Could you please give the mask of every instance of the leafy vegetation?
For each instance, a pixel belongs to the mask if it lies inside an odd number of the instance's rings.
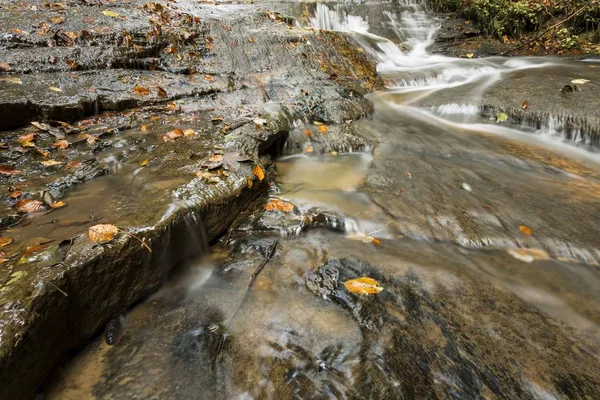
[[[430,6],[437,12],[458,12],[462,17],[472,20],[474,24],[486,34],[503,39],[529,33],[541,32],[556,25],[555,29],[550,30],[559,47],[563,49],[573,49],[578,47],[584,42],[600,42],[600,36],[598,32],[600,25],[600,0],[430,0]]]

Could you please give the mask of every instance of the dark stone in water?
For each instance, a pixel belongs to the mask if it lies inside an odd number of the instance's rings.
[[[104,338],[106,343],[110,345],[116,344],[120,339],[123,327],[122,325],[121,316],[113,319],[108,322],[105,329],[104,334]]]

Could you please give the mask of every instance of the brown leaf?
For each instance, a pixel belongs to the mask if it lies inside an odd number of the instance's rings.
[[[48,151],[38,148],[35,149],[36,152],[44,157],[48,157],[50,153]]]
[[[170,131],[165,134],[162,138],[165,142],[171,141],[179,138],[183,136],[184,134],[183,130],[182,130],[178,128],[175,129]]]
[[[89,228],[88,232],[88,236],[93,242],[98,243],[106,243],[112,241],[119,231],[117,227],[113,225],[109,224],[98,224]]]
[[[529,105],[527,100],[526,100],[522,102],[522,109],[527,109]]]
[[[52,17],[48,20],[54,24],[60,24],[64,22],[64,17],[63,17],[55,16],[57,17]]]
[[[519,226],[519,229],[523,234],[531,236],[533,233],[532,229],[524,225],[520,225],[522,226]]]
[[[303,130],[303,133],[307,136],[311,137],[313,134],[313,132],[307,129]]]
[[[21,196],[22,194],[22,190],[17,188],[9,188],[9,195],[10,197],[15,199]]]
[[[4,247],[12,243],[14,239],[10,237],[0,237],[0,247]]]
[[[82,163],[78,160],[74,160],[69,162],[65,165],[66,170],[67,169],[70,169],[75,168],[81,164]]]
[[[256,39],[254,37],[250,37],[249,40],[251,43],[256,43]]]
[[[0,63],[0,71],[7,72],[5,71],[10,71],[11,69],[10,65],[7,63]]]
[[[19,200],[16,204],[17,209],[19,212],[30,213],[42,210],[44,207],[44,203],[38,200],[26,199],[22,199],[24,200]]]
[[[68,148],[70,144],[67,140],[66,140],[63,139],[55,141],[52,145],[53,147],[59,149],[64,149]]]
[[[161,86],[157,87],[157,90],[159,97],[167,97],[168,95],[166,91],[161,87],[159,87]]]
[[[21,171],[17,170],[15,170],[13,166],[4,164],[6,165],[0,165],[0,174],[2,175],[9,176],[16,175],[21,173]]]
[[[50,207],[54,209],[56,209],[64,207],[66,204],[66,203],[62,201],[57,201],[59,202],[54,202],[50,204]]]
[[[256,165],[253,170],[253,174],[261,181],[264,179],[265,175],[263,169],[258,165]]]
[[[375,280],[371,278],[367,277],[361,277],[347,281],[343,283],[347,290],[353,293],[361,295],[368,295],[380,293],[384,288]]]
[[[213,81],[214,81],[214,77],[212,75],[206,74],[205,73],[204,78],[205,80],[210,82]]]
[[[136,85],[133,90],[137,95],[142,96],[146,96],[150,94],[150,90],[142,86]]]
[[[78,34],[75,32],[64,32],[65,35],[69,38],[73,40],[77,39],[78,38]]]
[[[21,135],[16,141],[19,143],[23,144],[23,143],[32,141],[35,137],[35,133],[29,133],[27,134]]]
[[[68,67],[72,70],[76,70],[81,66],[78,63],[72,60],[67,59],[65,62]]]
[[[272,199],[263,207],[267,210],[272,211],[276,210],[281,211],[287,213],[291,212],[294,208],[294,204],[277,199]]]

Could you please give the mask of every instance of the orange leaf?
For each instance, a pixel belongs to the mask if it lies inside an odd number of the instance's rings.
[[[310,145],[306,148],[305,152],[307,153],[311,153],[314,152],[314,149],[312,145]]]
[[[88,236],[93,242],[98,243],[106,243],[112,241],[118,232],[119,231],[117,227],[113,225],[109,224],[98,224],[89,228],[88,232]]]
[[[0,173],[1,175],[10,176],[15,175],[20,173],[22,171],[16,170],[15,170],[13,166],[9,165],[0,165]]]
[[[21,196],[22,194],[22,190],[18,189],[9,190],[9,195],[11,198],[15,198],[15,199]]]
[[[54,202],[50,204],[50,207],[54,209],[56,209],[64,207],[66,204],[66,203],[62,201],[57,201],[59,202]]]
[[[215,154],[214,154],[209,157],[209,162],[218,162],[223,161],[223,155]]]
[[[146,132],[148,129],[147,125],[143,124],[142,126],[141,124],[140,130],[144,132]]]
[[[258,165],[256,165],[253,170],[254,175],[261,181],[264,179],[265,175],[263,169]]]
[[[304,132],[303,133],[308,136],[309,136],[309,137],[313,135],[313,132],[307,129],[302,131]]]
[[[277,210],[280,211],[287,213],[291,212],[294,208],[294,204],[277,199],[272,199],[265,205],[265,209],[271,211]]]
[[[0,237],[0,247],[4,247],[12,243],[13,242],[13,238],[9,237]]]
[[[522,226],[519,226],[519,230],[524,234],[528,235],[532,235],[533,233],[532,229],[524,225],[520,225]]]
[[[212,75],[206,74],[205,73],[204,78],[205,80],[211,82],[209,81],[214,81],[214,77]]]
[[[383,287],[375,280],[371,278],[367,277],[360,277],[360,278],[349,280],[343,283],[348,291],[356,294],[365,295],[376,294],[382,291]]]
[[[524,101],[523,101],[522,105],[522,109],[527,109],[529,105],[528,106],[528,101],[526,100]]]
[[[183,130],[177,128],[173,130],[166,133],[162,138],[165,142],[177,139],[183,136],[184,134]]]
[[[167,97],[167,93],[163,88],[159,86],[158,88],[157,86],[157,89],[159,97]]]
[[[147,88],[137,85],[133,89],[135,93],[140,96],[146,96],[150,94],[149,88],[148,90]]]
[[[327,134],[328,130],[328,126],[326,125],[322,125],[318,127],[319,132],[324,135]]]

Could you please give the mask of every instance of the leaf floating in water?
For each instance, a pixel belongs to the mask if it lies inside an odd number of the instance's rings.
[[[265,205],[265,209],[270,211],[274,211],[276,210],[281,211],[287,213],[291,212],[294,208],[294,205],[291,203],[283,201],[279,199],[272,199]]]
[[[64,207],[66,204],[66,203],[62,201],[57,201],[59,202],[54,202],[50,204],[50,207],[54,209],[56,209]]]
[[[377,239],[370,235],[357,232],[347,234],[346,237],[348,239],[360,241],[364,243],[372,243],[377,244],[377,245],[381,243],[379,239]]]
[[[119,230],[116,226],[109,224],[98,224],[90,227],[88,232],[88,236],[93,242],[98,243],[106,243],[112,241],[119,231]]]
[[[67,140],[62,139],[55,141],[52,145],[53,147],[59,149],[64,149],[68,148],[70,144],[69,143]]]
[[[13,242],[13,238],[9,237],[0,237],[0,247],[4,247],[12,243]]]
[[[183,136],[184,136],[184,131],[178,128],[173,130],[166,133],[162,138],[165,142],[175,140]]]
[[[26,199],[25,199],[18,201],[16,204],[17,210],[24,213],[30,213],[38,211],[43,209],[45,204],[38,200]]]
[[[510,255],[522,261],[529,263],[533,262],[535,260],[544,260],[550,258],[547,252],[541,249],[532,248],[530,249],[520,248],[522,249],[509,249],[508,252]]]
[[[528,101],[526,100],[522,102],[522,109],[527,109],[529,106]]]
[[[532,229],[524,225],[520,225],[519,228],[519,229],[523,234],[531,236],[533,233]]]
[[[263,169],[258,165],[256,165],[253,170],[254,175],[258,178],[258,180],[262,182],[265,176]]]
[[[575,79],[571,81],[571,83],[576,84],[585,84],[589,82],[590,82],[590,80],[584,79]]]
[[[361,295],[370,295],[380,293],[384,288],[375,280],[371,278],[367,277],[361,277],[347,281],[343,283],[347,290],[353,293]]]
[[[497,122],[503,123],[503,122],[507,121],[508,117],[509,116],[505,113],[498,113],[497,116]]]

